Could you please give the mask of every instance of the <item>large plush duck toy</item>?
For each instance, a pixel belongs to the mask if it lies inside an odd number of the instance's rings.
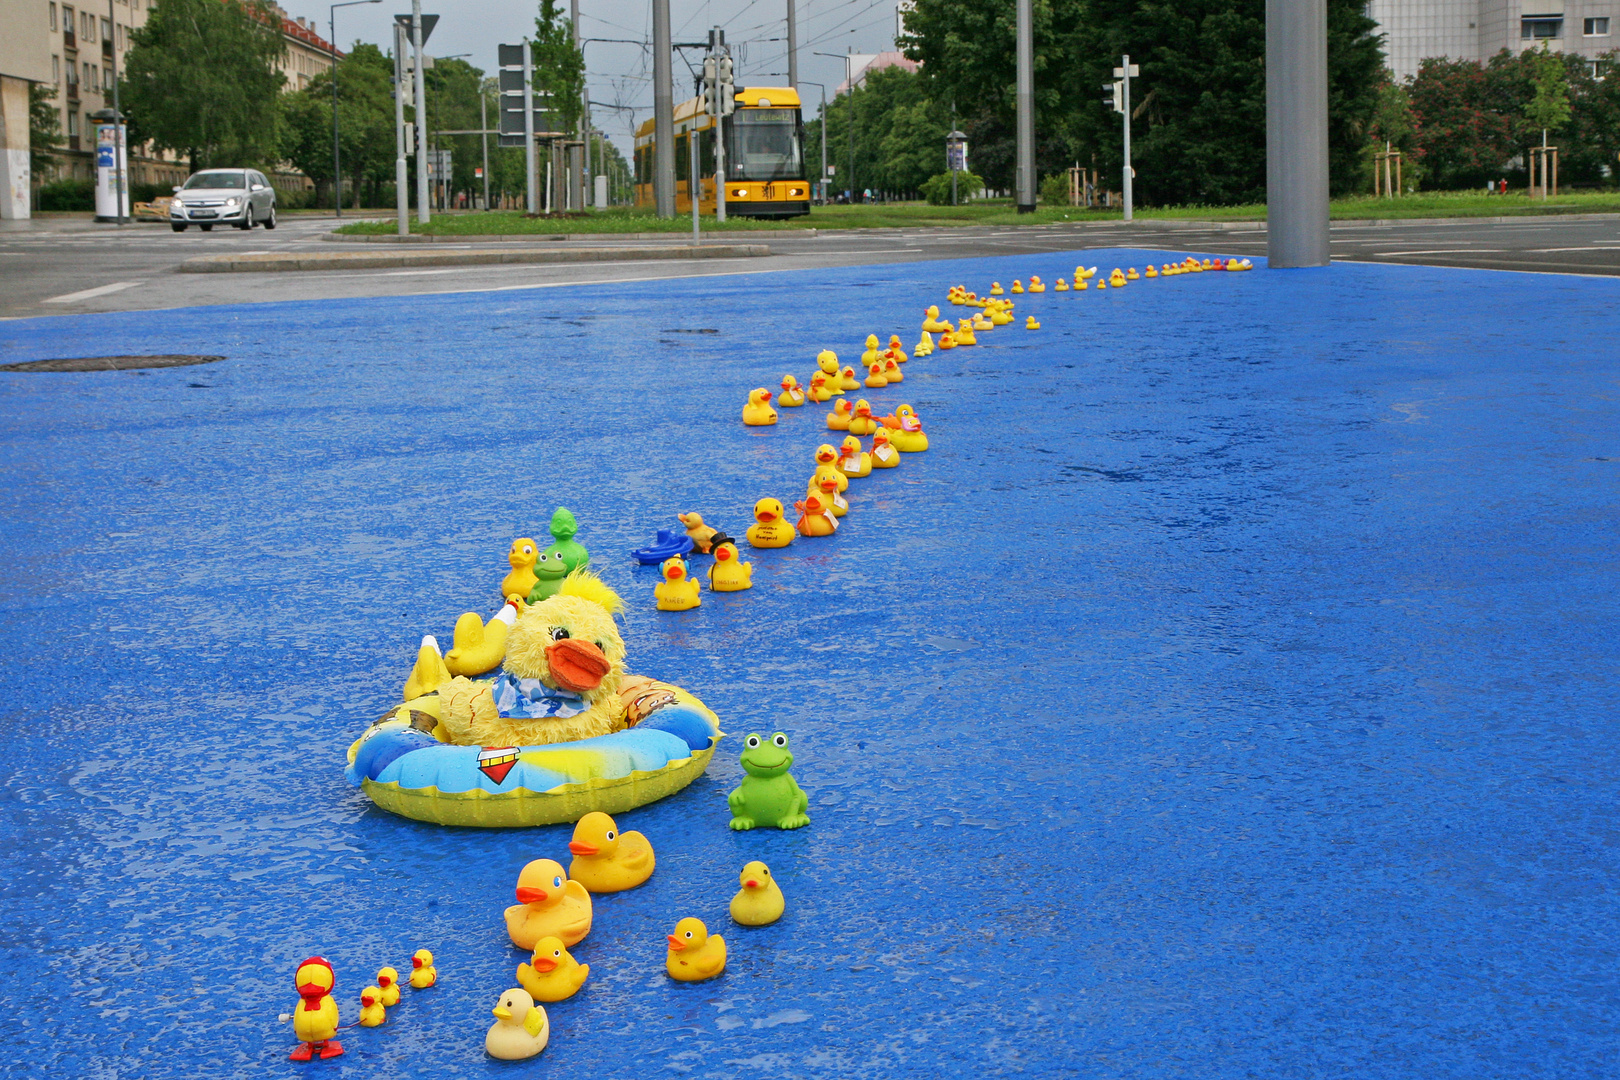
[[[588,571],[577,571],[564,579],[557,594],[523,610],[508,633],[504,663],[492,681],[455,678],[441,686],[441,725],[453,744],[483,746],[530,746],[572,741],[608,734],[625,727],[625,706],[618,691],[624,674],[625,648],[613,616],[623,605],[618,595]]]

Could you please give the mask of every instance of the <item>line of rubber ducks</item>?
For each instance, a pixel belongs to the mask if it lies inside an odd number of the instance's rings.
[[[576,995],[590,975],[590,965],[579,963],[569,950],[588,937],[594,918],[593,896],[625,891],[645,883],[653,874],[657,860],[649,840],[638,832],[622,832],[609,814],[591,811],[578,821],[568,846],[573,857],[566,871],[558,861],[541,858],[524,865],[516,881],[515,903],[504,911],[505,928],[513,945],[530,953],[530,959],[516,967],[518,986],[504,991],[494,1011],[496,1022],[486,1034],[486,1051],[493,1057],[508,1060],[528,1059],[543,1050],[549,1038],[549,1021],[542,1003],[554,1004]],[[665,938],[665,971],[672,980],[695,983],[719,976],[726,967],[726,943],[722,935],[710,933],[702,919],[685,916]],[[728,910],[739,925],[762,926],[778,921],[785,911],[785,898],[765,862],[749,861],[739,874],[739,889]]]
[[[291,1021],[299,1044],[289,1055],[290,1061],[305,1062],[314,1058],[327,1059],[342,1055],[345,1051],[335,1036],[340,1029],[339,1007],[331,995],[335,985],[335,972],[329,961],[318,955],[305,959],[296,970],[294,985],[301,1001],[292,1014],[282,1014],[282,1022]],[[377,972],[375,984],[364,989],[360,995],[361,1009],[357,1022],[347,1026],[377,1027],[385,1022],[387,1009],[398,1004],[400,997],[397,970],[386,965]],[[409,986],[418,990],[429,988],[438,981],[432,952],[420,948],[413,955]]]

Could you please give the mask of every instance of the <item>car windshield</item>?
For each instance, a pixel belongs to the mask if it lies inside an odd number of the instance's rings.
[[[187,189],[237,189],[246,188],[243,171],[209,171],[193,175],[188,179],[183,188]]]
[[[728,179],[735,181],[763,181],[804,178],[796,108],[753,108],[737,110],[730,118],[731,129],[726,150]]]

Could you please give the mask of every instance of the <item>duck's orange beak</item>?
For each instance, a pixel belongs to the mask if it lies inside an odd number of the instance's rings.
[[[761,883],[756,879],[748,879],[743,882],[744,887],[748,889],[756,889],[761,887]]]
[[[768,523],[776,519],[776,515],[770,511],[761,511],[756,514],[756,519],[763,523]]]
[[[684,941],[679,940],[673,935],[666,935],[669,944],[669,948],[674,951],[683,951],[686,946]]]
[[[547,662],[553,677],[566,689],[577,693],[596,689],[611,668],[611,664],[599,648],[589,642],[574,638],[565,638],[546,648]]]
[[[556,959],[548,957],[544,957],[533,960],[532,965],[535,969],[541,972],[548,973],[555,970],[559,965]]]
[[[578,841],[570,841],[568,847],[573,854],[588,856],[597,854],[599,850],[598,846]]]
[[[516,889],[516,898],[519,903],[525,904],[545,901],[549,895],[546,890],[539,888],[519,885]],[[413,959],[413,966],[420,966],[418,962]]]

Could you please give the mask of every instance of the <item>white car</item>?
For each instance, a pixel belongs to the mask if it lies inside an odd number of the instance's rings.
[[[262,173],[251,169],[210,169],[192,175],[183,186],[174,188],[175,196],[170,207],[169,218],[173,231],[182,232],[194,223],[203,231],[211,231],[215,224],[226,223],[247,231],[258,223],[271,230],[276,226],[275,190]]]

